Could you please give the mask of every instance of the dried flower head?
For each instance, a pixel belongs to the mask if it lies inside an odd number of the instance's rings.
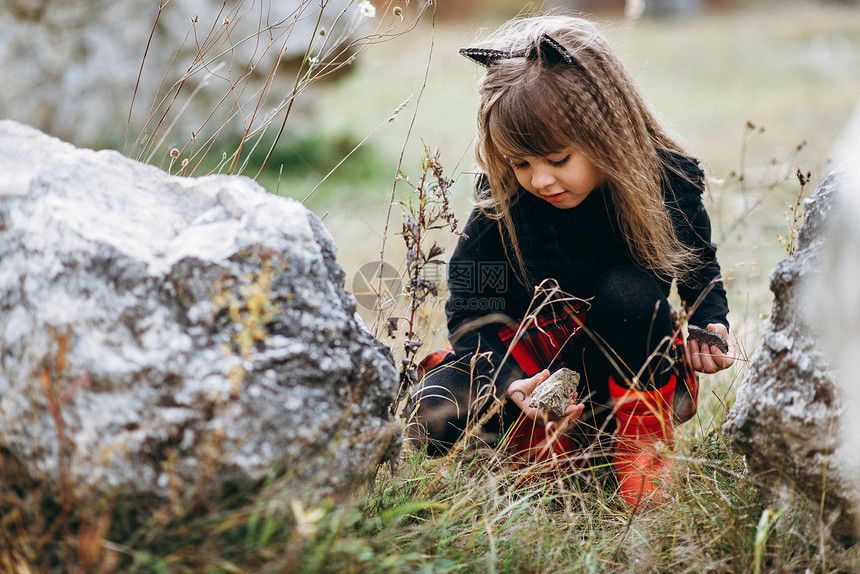
[[[362,17],[368,18],[372,18],[376,17],[376,9],[374,5],[368,0],[362,0],[358,5],[358,10]]]

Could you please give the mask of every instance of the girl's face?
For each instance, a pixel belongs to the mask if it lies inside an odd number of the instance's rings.
[[[534,195],[548,202],[555,207],[561,209],[569,209],[578,205],[590,194],[592,190],[603,182],[605,176],[580,152],[571,148],[545,156],[507,156],[508,160],[520,185]]]

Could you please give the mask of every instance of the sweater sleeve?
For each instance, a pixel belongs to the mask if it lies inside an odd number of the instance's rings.
[[[488,381],[495,379],[496,396],[501,396],[512,381],[524,377],[522,372],[511,356],[506,359],[507,347],[501,340],[498,333],[499,329],[513,320],[512,315],[510,289],[515,279],[505,254],[497,223],[487,217],[475,208],[469,218],[451,257],[448,270],[448,285],[449,295],[446,305],[446,312],[450,343],[458,357],[475,356],[472,364],[476,377]]]
[[[711,239],[711,226],[710,219],[701,197],[704,190],[704,175],[695,160],[684,158],[681,166],[683,175],[673,174],[669,177],[673,194],[667,201],[678,236],[682,243],[691,248],[696,256],[696,265],[690,273],[678,281],[678,290],[681,300],[692,313],[689,320],[691,324],[703,327],[710,323],[718,323],[729,326],[727,316],[729,309],[719,263],[716,256],[717,248]]]

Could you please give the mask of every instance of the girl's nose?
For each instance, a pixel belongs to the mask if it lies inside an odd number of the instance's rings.
[[[541,190],[546,188],[554,183],[555,179],[547,169],[539,168],[535,168],[532,175],[532,185],[537,190]]]

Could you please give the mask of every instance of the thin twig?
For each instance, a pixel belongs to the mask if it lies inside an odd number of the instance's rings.
[[[395,203],[396,186],[399,180],[398,176],[401,172],[407,145],[410,139],[416,120],[422,97],[428,83],[430,69],[435,43],[435,29],[436,7],[434,2],[431,14],[431,36],[424,76],[422,84],[415,101],[415,106],[400,153],[390,196],[384,224],[379,261],[384,261],[386,242],[388,235],[392,210]],[[371,331],[378,334],[383,312],[382,306],[378,309]],[[378,277],[377,293],[382,291],[382,277]],[[421,11],[419,18],[427,8],[428,4]]]
[[[146,46],[139,70],[132,96],[130,104],[123,150],[124,156],[127,150],[128,136],[130,128],[134,103],[140,84],[143,70],[160,16],[164,9],[171,0],[162,0],[160,4],[148,38]]]

